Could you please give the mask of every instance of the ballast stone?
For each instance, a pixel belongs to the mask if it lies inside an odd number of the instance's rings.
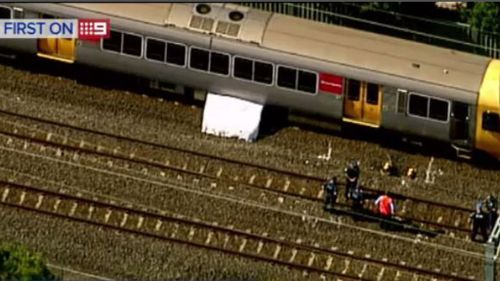
[[[206,99],[203,116],[202,129],[202,133],[210,134],[225,137],[235,137],[250,142],[257,140],[263,105],[232,97],[219,95],[212,93],[208,93]]]

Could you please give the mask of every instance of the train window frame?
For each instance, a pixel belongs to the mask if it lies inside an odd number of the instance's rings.
[[[345,91],[346,91],[345,95],[345,99],[352,102],[362,102],[362,81],[357,79],[353,79],[347,78],[347,87],[345,87]],[[351,85],[351,81],[353,81],[357,82],[358,85],[357,90],[358,88],[357,98],[355,99],[350,98],[352,97],[350,89]]]
[[[411,92],[408,94],[407,107],[407,115],[412,117],[424,119],[429,119],[429,111],[430,97],[426,95],[418,94],[420,93]],[[424,98],[427,100],[426,107],[426,116],[425,116],[414,114],[410,112],[411,102],[411,97],[413,96],[417,96],[423,98]]]
[[[208,72],[211,74],[220,76],[225,77],[229,77],[231,72],[231,56],[229,53],[216,51],[210,51],[209,54],[209,63]],[[212,54],[215,54],[226,56],[228,60],[228,63],[227,74],[220,73],[218,72],[214,72],[211,70],[212,66]]]
[[[268,61],[257,59],[252,58],[238,55],[234,55],[232,59],[232,66],[231,77],[237,80],[243,81],[251,83],[255,83],[261,85],[271,87],[275,85],[275,72],[276,68],[274,63]],[[272,76],[271,83],[269,84],[264,83],[257,81],[255,81],[255,62],[257,62],[271,65],[272,69]],[[251,79],[247,79],[238,77],[234,75],[235,59],[238,58],[251,61],[252,63],[252,68]]]
[[[450,118],[451,102],[448,100],[440,98],[434,97],[430,97],[429,95],[428,110],[428,118],[434,121],[445,123],[448,123]],[[445,102],[447,107],[446,114],[446,120],[436,119],[438,118],[431,117],[431,104],[433,100],[443,102]]]
[[[186,44],[179,43],[175,42],[167,41],[166,52],[166,64],[169,65],[177,67],[184,68],[187,66],[187,59],[189,48]],[[183,47],[184,50],[183,65],[178,64],[174,63],[168,62],[168,46],[169,44]]]
[[[396,113],[405,114],[407,113],[408,99],[408,90],[404,89],[397,89],[396,94]],[[400,103],[402,99],[404,103],[402,106]],[[402,95],[404,98],[403,100],[401,97]]]
[[[446,99],[435,97],[428,95],[422,94],[415,92],[408,92],[410,93],[406,96],[408,97],[407,104],[407,115],[415,118],[419,118],[429,120],[431,121],[445,124],[449,122],[450,119],[451,101]],[[413,95],[414,95],[422,97],[427,98],[427,116],[425,117],[418,115],[413,114],[409,112],[411,97]],[[432,99],[446,102],[447,104],[447,119],[448,120],[444,121],[430,117],[430,104]]]
[[[40,13],[39,18],[42,19],[57,19],[57,17],[51,14],[44,13]]]
[[[117,32],[121,34],[120,45],[120,50],[118,51],[107,49],[104,48],[104,40],[107,40],[103,38],[99,41],[101,41],[100,45],[101,51],[118,54],[121,54],[121,50],[123,49],[123,34],[124,32],[120,30],[114,29],[110,29],[110,36],[112,32]]]
[[[235,56],[232,57],[232,62],[231,77],[237,80],[239,80],[249,82],[253,82],[254,72],[254,60],[250,58],[235,55]],[[250,61],[251,63],[251,68],[250,77],[249,79],[236,76],[235,73],[235,68],[237,64],[235,63],[236,59],[240,59]]]
[[[318,72],[308,69],[282,64],[276,64],[275,75],[275,81],[276,79],[275,86],[278,88],[303,94],[312,95],[317,95],[318,93],[318,86],[319,76]],[[308,92],[304,91],[298,89],[299,75],[299,71],[314,73],[316,76],[316,84],[315,93]],[[295,87],[294,89],[280,86],[278,84],[279,75],[278,77],[280,67],[283,67],[296,70],[296,76]]]
[[[145,60],[160,64],[164,64],[166,63],[167,55],[167,47],[168,41],[161,39],[147,36],[146,38],[145,36],[145,49],[144,58]],[[164,60],[162,61],[149,58],[148,57],[147,55],[148,45],[149,40],[153,40],[157,41],[162,42],[165,44],[164,53]]]
[[[378,84],[374,83],[366,82],[366,93],[365,102],[370,105],[375,106],[379,106],[380,104],[381,88],[382,86]],[[371,98],[370,100],[369,97],[369,91],[370,85],[372,85],[376,86],[377,92],[376,91],[377,98],[376,102],[372,102]]]
[[[496,112],[492,112],[488,110],[487,110],[483,112],[481,116],[481,127],[483,131],[486,131],[496,133],[500,133],[500,114]],[[487,115],[491,115],[496,116],[497,119],[497,123],[495,128],[491,127],[490,126],[485,124],[485,116]]]
[[[24,12],[23,8],[16,7],[12,7],[12,9],[13,13],[12,18],[16,19],[20,19],[24,18]]]
[[[211,51],[208,49],[194,46],[190,46],[189,49],[189,55],[188,68],[194,71],[200,72],[203,73],[211,73],[209,72],[210,66],[210,55]],[[207,70],[200,69],[196,68],[194,68],[191,66],[192,56],[192,49],[196,49],[207,52],[208,53],[208,57]]]
[[[273,86],[274,82],[275,74],[275,66],[273,63],[266,61],[255,59],[253,61],[253,65],[252,82],[262,85],[269,86]],[[271,82],[269,83],[262,82],[260,81],[256,81],[255,79],[256,63],[266,64],[271,66]]]
[[[309,94],[314,95],[317,93],[318,89],[318,73],[316,72],[298,68],[297,71],[297,82],[296,89],[297,91]],[[307,91],[299,89],[300,83],[300,74],[302,73],[313,74],[315,78],[314,92]]]
[[[133,58],[139,59],[143,58],[144,52],[144,36],[140,34],[131,32],[122,32],[123,34],[122,38],[121,55]],[[138,37],[141,39],[141,48],[140,55],[138,56],[130,54],[124,53],[125,34]]]
[[[8,6],[0,5],[0,9],[4,9],[9,10],[9,13],[10,17],[8,18],[0,18],[1,19],[13,19],[13,17],[14,13],[12,8]]]
[[[278,66],[276,70],[276,86],[279,88],[288,90],[297,91],[298,81],[298,68],[284,65],[278,64]],[[294,87],[287,87],[279,85],[279,72],[281,68],[285,68],[290,69],[295,71],[295,80]]]

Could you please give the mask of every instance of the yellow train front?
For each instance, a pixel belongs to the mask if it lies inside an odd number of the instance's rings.
[[[500,159],[500,60],[492,60],[485,72],[479,92],[477,104],[475,128],[475,148],[479,150],[484,151],[498,159]]]
[[[193,4],[181,3],[147,4],[16,4],[0,4],[0,18],[105,18],[111,20],[112,37],[95,43],[71,39],[26,39],[0,40],[0,49],[16,53],[25,53],[69,63],[80,63],[146,78],[153,82],[176,84],[175,90],[181,93],[194,90],[236,97],[262,104],[282,107],[290,111],[320,118],[328,123],[351,124],[396,132],[400,135],[435,140],[449,144],[456,150],[458,156],[469,157],[476,149],[500,159],[500,62],[489,58],[318,22],[227,4]]]

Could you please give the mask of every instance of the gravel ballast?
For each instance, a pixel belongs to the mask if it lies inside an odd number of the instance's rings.
[[[303,220],[301,216],[292,216],[221,199],[183,191],[160,184],[156,184],[146,181],[135,180],[129,177],[120,177],[83,168],[41,159],[34,162],[30,156],[4,151],[1,165],[22,173],[34,174],[39,177],[46,178],[75,187],[81,187],[94,193],[106,195],[127,200],[136,204],[155,207],[172,213],[176,213],[209,222],[216,222],[220,225],[231,225],[242,230],[250,229],[253,233],[267,233],[275,237],[283,237],[289,241],[295,241],[299,239],[311,245],[317,243],[325,248],[336,247],[346,253],[350,251],[358,255],[363,256],[367,254],[378,260],[386,258],[396,263],[402,261],[415,266],[421,265],[425,268],[439,268],[445,272],[455,272],[462,276],[477,275],[483,263],[479,253],[463,253],[459,250],[451,249],[432,243],[420,243],[413,239],[403,239],[382,233],[362,231],[358,228],[342,227],[334,223],[318,223],[314,221]],[[451,254],[455,256],[453,260],[445,259]],[[30,180],[31,183],[39,185],[38,181]],[[69,179],[66,175],[73,175]],[[45,184],[46,188],[52,184]]]
[[[376,144],[290,128],[286,128],[253,144],[203,135],[200,132],[201,108],[126,93],[122,91],[102,89],[80,85],[68,79],[29,73],[6,66],[0,66],[0,73],[4,79],[0,80],[0,108],[25,114],[159,143],[165,143],[257,163],[326,177],[333,172],[339,173],[348,159],[362,158],[362,181],[370,186],[383,188],[418,197],[426,197],[453,204],[470,207],[477,197],[490,193],[498,193],[500,188],[493,183],[498,181],[498,171],[482,170],[470,165],[439,158],[435,159],[433,168],[442,172],[433,185],[423,184],[423,177],[430,157],[380,147]],[[434,264],[438,267],[462,270],[468,274],[482,274],[482,262],[463,259],[458,256],[452,260],[444,258],[451,253],[440,254],[438,249],[434,254],[419,245],[411,247],[400,244],[380,243],[381,238],[343,229],[333,233],[331,225],[325,226],[319,224],[312,230],[289,218],[284,219],[271,213],[228,205],[183,194],[173,195],[157,187],[108,177],[93,175],[89,179],[89,173],[64,168],[50,163],[26,165],[28,160],[13,156],[4,158],[4,165],[27,172],[31,171],[79,186],[91,180],[95,192],[112,195],[165,209],[181,210],[187,214],[209,220],[217,219],[246,228],[256,226],[259,231],[267,230],[271,224],[278,235],[287,235],[291,238],[304,237],[319,243],[334,243],[347,248],[361,251],[389,253],[396,259],[409,256],[415,264]],[[400,178],[389,178],[380,176],[377,170],[389,153],[400,167],[414,166],[419,169],[419,179],[402,186]],[[332,161],[318,160],[317,156],[326,153],[330,145],[332,149]],[[359,241],[364,241],[364,245],[359,245]]]
[[[439,158],[434,160],[435,183],[431,185],[423,184],[430,157],[381,147],[376,144],[318,133],[299,130],[293,127],[283,129],[252,144],[230,139],[224,139],[201,134],[200,129],[202,112],[201,108],[138,95],[123,91],[102,89],[78,84],[71,80],[40,74],[33,74],[15,69],[9,66],[0,66],[0,72],[4,78],[0,82],[1,94],[0,108],[21,113],[116,134],[158,143],[166,143],[177,146],[242,160],[326,177],[334,173],[340,174],[348,159],[362,159],[362,182],[373,187],[440,201],[471,208],[477,199],[489,193],[498,194],[500,189],[496,183],[499,177],[497,170],[478,169],[470,164]],[[389,154],[399,168],[416,167],[418,171],[418,179],[402,185],[400,178],[381,177],[377,170],[387,158]],[[329,147],[333,148],[330,161],[319,160],[318,156],[327,153]]]
[[[11,242],[22,243],[31,249],[42,253],[49,262],[56,261],[61,265],[74,269],[108,277],[118,280],[182,280],[194,278],[204,280],[219,280],[223,279],[234,280],[308,280],[300,272],[281,267],[218,253],[178,244],[166,243],[162,241],[114,231],[90,225],[70,222],[62,219],[39,215],[7,207],[0,206],[1,217],[0,222],[4,225],[11,225],[7,228],[1,227],[0,234],[3,242]]]

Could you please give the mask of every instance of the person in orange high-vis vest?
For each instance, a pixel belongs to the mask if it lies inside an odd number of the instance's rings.
[[[394,211],[395,211],[393,199],[384,192],[384,194],[378,197],[374,204],[378,206],[378,210],[381,215],[385,217],[391,217],[394,215]]]

